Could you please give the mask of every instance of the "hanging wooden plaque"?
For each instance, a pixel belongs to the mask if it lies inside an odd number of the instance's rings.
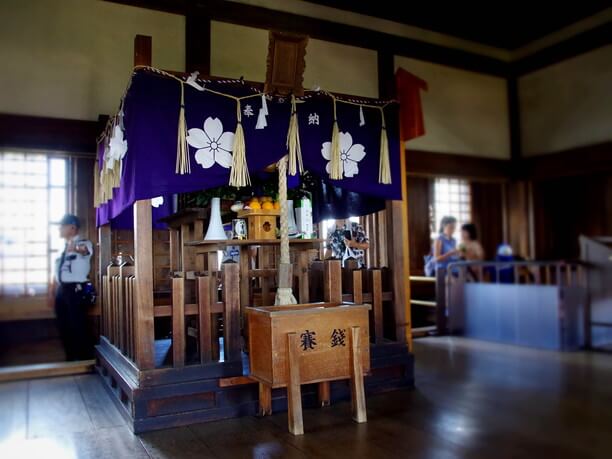
[[[270,31],[269,36],[269,45],[267,63],[267,72],[265,86],[265,93],[275,93],[284,95],[293,94],[297,96],[302,96],[304,92],[303,85],[303,75],[305,67],[305,61],[306,47],[308,40],[307,36],[299,35],[283,32]]]

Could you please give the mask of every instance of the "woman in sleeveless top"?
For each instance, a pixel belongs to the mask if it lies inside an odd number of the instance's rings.
[[[457,242],[453,236],[456,228],[457,221],[455,217],[450,216],[446,216],[441,219],[439,235],[434,241],[433,250],[433,259],[435,263],[436,270],[440,268],[446,268],[449,263],[460,260],[460,252],[457,248]]]

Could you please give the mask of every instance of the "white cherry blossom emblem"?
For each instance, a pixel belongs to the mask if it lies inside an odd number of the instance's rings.
[[[367,155],[363,145],[359,144],[353,144],[352,136],[347,132],[339,132],[340,148],[340,156],[342,173],[341,176],[352,177],[358,175],[359,171],[358,163]],[[323,157],[327,160],[326,170],[328,174],[330,173],[331,163],[331,142],[323,142],[321,152]]]
[[[217,118],[208,117],[204,122],[203,129],[193,128],[188,130],[188,135],[186,139],[188,144],[198,149],[195,154],[195,158],[196,162],[206,169],[211,167],[216,163],[225,168],[229,168],[232,163],[232,156],[234,132],[224,132],[221,120]]]

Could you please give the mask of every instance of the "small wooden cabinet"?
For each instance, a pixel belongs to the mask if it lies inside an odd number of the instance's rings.
[[[256,240],[264,240],[277,239],[276,231],[277,227],[277,220],[280,214],[280,210],[266,210],[262,209],[252,210],[240,210],[238,213],[238,218],[246,218],[248,227],[247,239]]]

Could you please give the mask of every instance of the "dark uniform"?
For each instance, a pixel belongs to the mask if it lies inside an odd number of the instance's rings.
[[[88,253],[79,253],[73,250],[68,250],[68,243],[56,263],[56,275],[57,285],[55,301],[55,311],[60,335],[66,355],[67,360],[81,360],[93,358],[93,342],[88,328],[87,311],[89,304],[86,297],[85,285],[88,281],[91,258],[93,254],[93,247],[92,242],[77,235],[70,241],[77,247],[86,248]]]

